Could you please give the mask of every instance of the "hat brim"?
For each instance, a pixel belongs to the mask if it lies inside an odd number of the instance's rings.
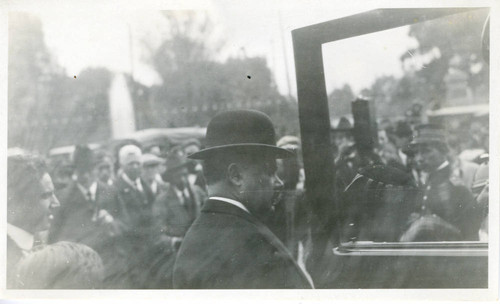
[[[352,132],[353,130],[353,128],[332,128],[331,127],[330,132],[334,133],[339,132],[339,133],[342,132]]]
[[[441,146],[447,150],[448,152],[448,147],[446,143],[440,140],[436,139],[437,140],[419,139],[421,140],[417,139],[409,143],[409,146],[410,150],[415,149],[420,146],[431,145]]]
[[[242,151],[248,150],[249,152],[258,150],[262,153],[269,153],[273,155],[277,159],[281,159],[293,157],[295,154],[289,150],[270,145],[262,144],[233,144],[229,145],[226,145],[210,147],[199,151],[192,154],[188,156],[189,159],[193,159],[202,160],[210,158],[217,154],[227,151],[233,151],[237,150]]]
[[[188,165],[191,163],[187,162],[183,162],[183,163],[177,165],[169,168],[168,166],[166,170],[164,171],[167,172],[165,173],[172,172],[188,167]]]
[[[158,161],[154,160],[156,161],[151,161],[143,162],[143,166],[144,166],[160,165],[166,162],[162,161]]]

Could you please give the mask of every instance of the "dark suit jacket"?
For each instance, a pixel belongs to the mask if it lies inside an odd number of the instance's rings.
[[[420,208],[419,212],[423,214],[435,214],[447,222],[453,225],[460,230],[463,240],[477,240],[481,217],[479,209],[475,203],[474,199],[470,191],[464,186],[450,180],[451,168],[449,165],[430,174],[427,182],[423,187],[420,199]]]
[[[168,184],[168,189],[155,200],[153,207],[153,212],[155,220],[155,225],[158,231],[169,236],[183,237],[196,218],[200,214],[202,203],[206,199],[206,195],[202,189],[195,185],[193,186],[187,185],[190,196],[193,200],[194,206],[192,212],[184,205],[180,201],[173,186]]]
[[[96,192],[95,202],[89,202],[79,188],[76,182],[73,182],[56,194],[61,204],[61,206],[51,226],[49,237],[50,242],[64,241],[68,241],[85,244],[100,253],[102,247],[108,237],[103,226],[98,223],[95,219],[99,210],[110,208],[111,192],[110,187],[102,183],[98,182]]]
[[[111,203],[111,208],[108,210],[117,222],[119,223],[122,233],[135,236],[142,237],[150,234],[149,228],[150,230],[152,219],[152,204],[154,200],[154,196],[149,187],[141,180],[143,188],[143,192],[139,191],[126,182],[120,175],[113,185],[113,191]]]
[[[141,192],[129,184],[120,175],[113,184],[111,206],[108,210],[113,217],[115,225],[117,228],[117,234],[114,239],[113,247],[116,253],[108,268],[104,282],[105,287],[110,288],[146,288],[150,280],[149,272],[151,260],[152,228],[152,203],[154,199],[154,195],[146,184],[141,180],[142,186],[144,191]]]
[[[312,288],[303,273],[281,241],[263,224],[253,216],[233,205],[215,200],[207,200],[201,214],[188,231],[180,248],[174,268],[173,283],[174,288],[208,289],[257,288],[274,288],[278,289],[289,288]]]

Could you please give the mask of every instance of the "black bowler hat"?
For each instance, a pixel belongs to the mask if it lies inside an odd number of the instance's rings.
[[[73,153],[72,158],[73,166],[76,172],[88,172],[92,170],[95,164],[95,157],[93,151],[86,145],[77,145]]]
[[[271,119],[265,114],[261,112],[253,110],[232,110],[216,115],[208,124],[206,135],[206,148],[188,156],[190,158],[204,160],[224,151],[232,151],[236,149],[252,149],[273,154],[277,158],[287,158],[295,155],[286,149],[278,148],[276,145],[275,131]]]

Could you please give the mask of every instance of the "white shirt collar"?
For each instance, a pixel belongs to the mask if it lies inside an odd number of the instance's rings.
[[[32,249],[34,242],[34,236],[28,232],[24,230],[9,223],[7,223],[7,234],[17,245],[17,246],[23,250],[28,251]]]
[[[211,199],[225,202],[233,205],[245,211],[250,214],[249,210],[245,207],[242,203],[232,199],[221,197],[215,196],[210,197],[208,198]]]
[[[172,186],[181,204],[184,205],[185,203],[185,197],[190,197],[189,191],[187,187],[186,187],[182,190],[173,185]]]
[[[435,170],[438,171],[444,168],[449,165],[449,161],[447,160],[445,161]]]
[[[150,184],[150,188],[153,193],[156,194],[158,189],[158,184],[156,180],[152,180],[154,181]]]
[[[79,183],[77,183],[77,185],[80,190],[84,195],[87,198],[88,193],[90,193],[90,199],[94,201],[95,201],[96,198],[97,182],[93,182],[89,188],[87,189]]]
[[[135,181],[135,182],[130,179],[127,175],[127,174],[123,172],[122,175],[122,177],[124,180],[126,182],[134,188],[141,192],[143,192],[142,183],[141,185],[140,178],[137,178]]]
[[[400,149],[398,149],[398,154],[403,164],[403,165],[407,165],[407,155]]]

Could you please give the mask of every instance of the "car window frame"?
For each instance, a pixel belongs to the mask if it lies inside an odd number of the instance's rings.
[[[450,15],[464,13],[476,10],[487,10],[487,7],[472,7],[462,8],[453,7],[449,8],[400,8],[378,9],[292,30],[297,89],[300,128],[301,132],[306,194],[312,210],[323,228],[334,227],[334,255],[377,255],[387,254],[387,250],[392,250],[391,254],[409,254],[413,251],[415,255],[449,254],[456,255],[471,254],[481,256],[488,256],[488,242],[447,242],[377,243],[373,242],[369,244],[361,242],[341,243],[341,228],[339,224],[341,212],[339,203],[335,201],[335,181],[333,152],[334,145],[330,138],[330,118],[323,60],[322,48],[323,44],[432,20]]]

